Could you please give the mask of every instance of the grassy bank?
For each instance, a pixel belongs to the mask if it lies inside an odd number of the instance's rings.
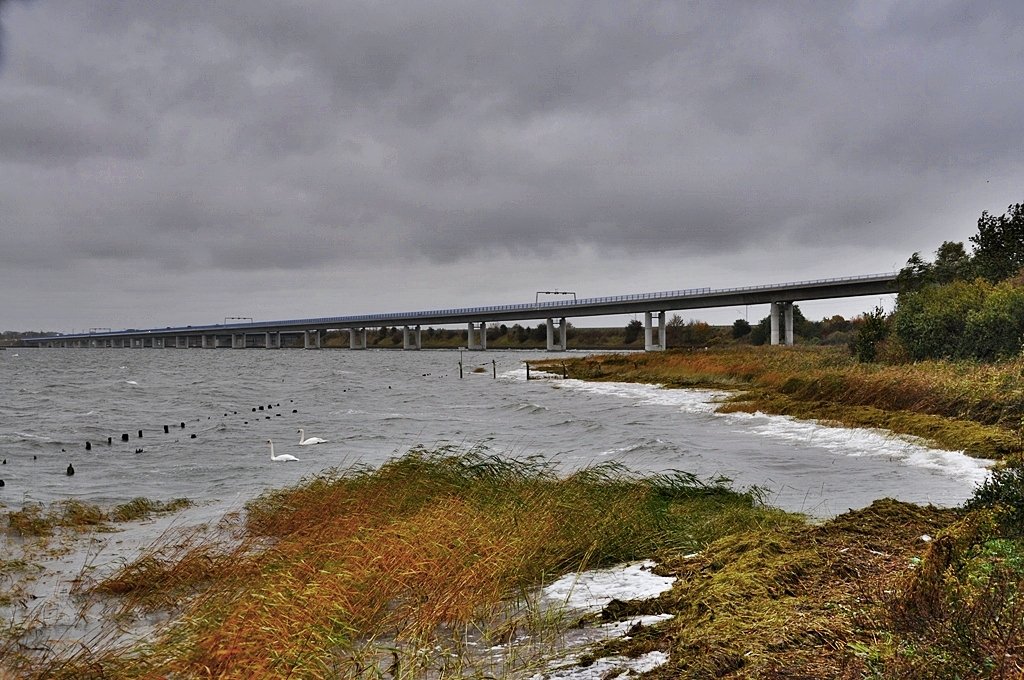
[[[81,579],[74,591],[79,606],[99,605],[114,629],[162,612],[169,621],[141,642],[113,644],[102,633],[58,652],[28,647],[11,631],[0,647],[0,677],[38,678],[273,677],[318,678],[512,678],[544,673],[546,659],[565,631],[640,614],[668,613],[675,617],[597,645],[578,659],[583,664],[611,655],[635,657],[656,649],[668,655],[668,664],[649,672],[651,677],[1015,677],[1024,670],[1024,600],[1018,592],[1024,570],[1023,513],[1006,502],[1021,497],[1024,479],[1005,472],[965,510],[925,508],[884,500],[819,525],[758,505],[757,496],[678,474],[641,478],[619,467],[601,466],[562,477],[542,463],[444,449],[413,451],[375,471],[332,472],[262,496],[218,526],[164,538],[134,561],[110,573]],[[599,614],[561,613],[540,607],[535,588],[567,573],[639,558],[655,558],[659,573],[677,577],[673,589],[652,600],[610,603]]]
[[[495,646],[524,635],[540,640],[571,624],[537,608],[533,588],[567,573],[638,558],[696,551],[715,539],[752,527],[784,525],[796,521],[780,512],[758,507],[754,497],[680,474],[641,479],[615,466],[600,466],[562,478],[542,463],[500,460],[477,452],[415,451],[376,470],[330,473],[285,490],[268,493],[251,503],[243,517],[216,530],[166,538],[124,568],[100,577],[83,576],[76,590],[80,607],[100,603],[117,626],[161,612],[174,622],[143,644],[112,647],[88,641],[66,654],[27,653],[11,635],[1,657],[17,677],[316,677],[387,677],[386,668],[401,668],[400,677],[494,673],[507,674],[531,662],[520,650],[502,659],[496,672],[490,657],[476,658],[466,646],[472,638]]]
[[[530,364],[560,374],[566,369],[570,378],[657,383],[672,387],[692,387],[734,390],[735,394],[721,410],[757,411],[830,421],[849,426],[876,427],[923,438],[940,447],[964,451],[973,456],[998,459],[1019,458],[1024,447],[1024,359],[994,364],[931,361],[902,365],[860,364],[843,347],[744,347],[736,346],[700,351],[672,351],[660,353],[598,355]]]

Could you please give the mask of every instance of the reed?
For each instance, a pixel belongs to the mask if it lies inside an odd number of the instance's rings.
[[[831,347],[726,347],[703,351],[672,351],[661,353],[603,355],[531,364],[560,374],[564,363],[573,378],[656,383],[671,387],[715,388],[737,391],[721,410],[757,411],[826,420],[850,426],[877,427],[923,438],[936,445],[985,458],[1014,458],[1024,452],[1024,359],[993,363],[929,361],[906,364],[865,364],[856,362],[844,349]]]
[[[331,471],[291,488],[269,492],[249,504],[243,523],[220,536],[160,545],[92,588],[94,595],[116,596],[130,608],[176,607],[179,614],[157,639],[143,647],[84,651],[60,662],[65,669],[110,668],[107,677],[144,677],[156,671],[182,677],[217,676],[359,677],[397,667],[401,678],[471,671],[492,662],[472,654],[470,640],[507,640],[528,631],[536,635],[568,623],[538,610],[526,592],[569,571],[600,566],[672,550],[697,550],[716,537],[748,527],[750,521],[771,522],[786,515],[759,508],[754,495],[729,490],[722,479],[706,482],[681,474],[642,478],[611,464],[560,477],[547,462],[502,459],[480,450],[416,449],[376,470]],[[527,657],[503,659],[502,668],[530,662]]]
[[[658,677],[1015,677],[1024,665],[1024,601],[1019,590],[1024,570],[1024,546],[1013,510],[1004,503],[1020,497],[1020,476],[1007,472],[977,494],[968,509],[940,509],[884,500],[821,524],[760,506],[756,489],[739,494],[723,480],[704,481],[682,472],[641,478],[618,465],[603,465],[563,475],[539,460],[502,460],[481,449],[415,449],[377,469],[333,470],[286,489],[268,492],[249,504],[244,515],[190,533],[170,532],[138,559],[88,587],[85,597],[108,598],[114,624],[161,609],[174,616],[144,643],[103,645],[102,637],[84,642],[68,655],[4,657],[0,668],[24,678],[285,677],[390,678],[519,677],[545,671],[544,662],[566,628],[636,614],[671,612],[676,618],[605,643],[582,658],[667,651],[671,658]],[[599,614],[583,616],[541,606],[535,588],[565,573],[646,556],[657,558],[659,573],[678,577],[672,590],[653,600],[612,604]]]
[[[106,513],[98,506],[71,499],[56,502],[48,506],[38,503],[27,504],[20,510],[7,512],[7,530],[14,534],[23,537],[49,537],[59,528],[83,530],[95,528],[102,525],[107,519]]]
[[[116,522],[124,522],[147,518],[155,514],[175,512],[193,505],[192,501],[186,498],[179,498],[164,502],[142,497],[137,497],[126,503],[115,506],[109,513],[109,518]]]

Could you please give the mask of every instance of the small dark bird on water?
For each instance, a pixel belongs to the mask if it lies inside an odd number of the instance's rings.
[[[5,485],[5,481],[2,479],[0,479],[0,487],[4,487]]]
[[[75,470],[73,464],[69,464],[66,471],[66,475],[68,476],[72,476],[75,474]]]

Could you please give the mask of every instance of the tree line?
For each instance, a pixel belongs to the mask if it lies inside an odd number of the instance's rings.
[[[863,361],[887,360],[894,361],[933,359],[968,359],[990,361],[1019,356],[1024,346],[1024,204],[1009,205],[1007,212],[998,216],[983,211],[977,223],[977,233],[970,237],[970,252],[962,242],[945,241],[941,244],[930,262],[917,252],[913,253],[899,274],[900,291],[894,311],[889,316],[877,308],[865,316],[851,349]]]

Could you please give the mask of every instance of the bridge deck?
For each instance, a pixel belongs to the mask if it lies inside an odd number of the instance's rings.
[[[164,337],[224,333],[299,332],[309,330],[348,329],[384,326],[435,325],[541,319],[552,317],[581,317],[733,306],[898,293],[895,272],[889,273],[803,281],[779,284],[716,289],[700,288],[591,298],[463,308],[251,322],[111,331],[92,333],[25,338],[26,343],[40,343],[52,340],[89,340],[136,337]]]

